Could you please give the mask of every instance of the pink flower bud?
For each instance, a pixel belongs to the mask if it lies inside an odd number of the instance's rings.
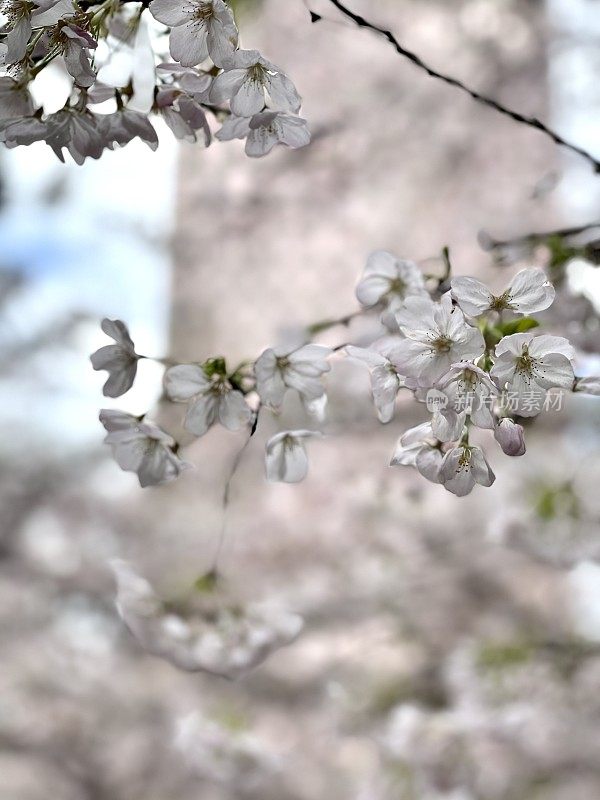
[[[520,456],[524,454],[526,450],[523,427],[507,417],[500,420],[494,431],[494,435],[505,454],[511,456]]]

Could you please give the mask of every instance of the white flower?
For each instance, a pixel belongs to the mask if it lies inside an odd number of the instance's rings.
[[[306,476],[308,469],[308,460],[303,440],[312,437],[321,437],[320,432],[305,430],[282,431],[270,438],[266,445],[266,457],[265,462],[267,479],[271,482],[279,482],[294,483],[302,481]]]
[[[216,134],[216,138],[222,141],[246,138],[245,153],[251,157],[260,157],[266,155],[278,144],[283,144],[293,149],[303,147],[310,142],[310,134],[306,120],[290,114],[271,111],[266,111],[254,115],[250,119],[232,115],[225,120],[221,128]]]
[[[494,436],[505,454],[514,457],[523,455],[526,451],[526,447],[524,439],[524,430],[522,426],[516,423],[511,419],[507,417],[500,420],[494,430]]]
[[[431,423],[423,423],[408,430],[399,438],[390,463],[391,466],[414,466],[422,476],[435,483],[440,483],[439,472],[443,456],[437,444],[436,438],[433,434]]]
[[[303,624],[299,616],[266,606],[252,605],[242,608],[237,605],[225,604],[217,591],[196,591],[196,607],[190,602],[190,608],[182,608],[175,613],[157,595],[147,580],[139,575],[126,562],[116,561],[112,565],[117,581],[116,609],[133,635],[144,649],[185,671],[201,671],[231,679],[242,676],[260,664],[275,650],[292,642],[298,636]]]
[[[379,420],[383,423],[388,423],[393,418],[396,398],[399,390],[404,384],[394,365],[381,353],[373,349],[369,349],[352,346],[346,346],[345,351],[348,356],[364,363],[369,367],[373,397]],[[376,344],[371,347],[375,348]]]
[[[470,494],[476,483],[489,488],[494,482],[495,476],[486,460],[483,452],[479,447],[463,444],[449,450],[443,459],[439,474],[440,481],[447,490],[460,497]]]
[[[573,348],[565,338],[547,335],[535,336],[531,333],[517,333],[503,338],[495,348],[496,361],[491,370],[491,376],[501,389],[506,389],[509,394],[507,399],[513,403],[513,409],[523,416],[535,416],[541,411],[547,388],[557,387],[570,390],[573,386],[574,378],[572,362],[575,356]]]
[[[172,29],[170,35],[170,52],[174,59],[184,66],[194,66],[201,63],[209,56],[217,66],[221,66],[233,56],[238,40],[238,34],[231,10],[223,0],[152,0],[149,6],[150,11],[155,18]]]
[[[455,411],[468,413],[473,424],[481,428],[494,429],[493,402],[498,393],[497,388],[486,372],[471,363],[459,363],[453,364],[448,372],[437,382],[436,387],[444,392],[449,400],[449,406]],[[439,436],[442,441],[450,441]]]
[[[461,310],[453,307],[449,291],[441,297],[441,303],[435,303],[428,297],[408,297],[400,310],[396,312],[396,319],[400,329],[406,338],[398,342],[390,354],[390,359],[401,374],[415,378],[420,386],[431,386],[456,362],[478,358],[485,350],[484,338],[479,330],[467,324]]]
[[[578,393],[582,393],[594,396],[600,396],[600,377],[579,377],[574,380],[573,391]]]
[[[246,729],[234,730],[226,719],[221,722],[201,714],[198,710],[194,710],[178,720],[173,744],[178,752],[182,755],[194,778],[219,784],[231,793],[237,793],[237,787],[244,786],[243,795],[272,792],[273,782],[281,772],[282,764],[281,757],[272,752],[270,745]]]
[[[331,369],[327,359],[331,354],[331,349],[322,345],[308,344],[290,353],[284,350],[267,348],[256,361],[254,368],[256,380],[256,388],[262,402],[276,411],[281,407],[287,389],[294,389],[298,391],[307,410],[312,413],[320,412],[326,400],[325,390],[320,377]]]
[[[391,310],[395,310],[409,296],[427,294],[425,287],[423,275],[417,265],[410,261],[396,258],[391,252],[381,250],[374,252],[369,256],[361,278],[356,288],[356,296],[361,305],[368,308],[372,307],[384,301]]]
[[[182,364],[167,369],[164,378],[165,391],[172,401],[189,403],[184,423],[184,427],[196,436],[203,436],[211,426],[218,421],[230,431],[236,431],[250,422],[253,413],[247,404],[242,393],[232,387],[225,375],[218,371],[209,374],[200,364]]]
[[[123,471],[136,471],[141,487],[167,483],[177,478],[188,465],[177,456],[174,450],[176,444],[174,439],[155,425],[120,411],[104,409],[100,412],[100,420],[108,433],[103,442],[110,445],[115,459]]]
[[[555,290],[542,269],[523,269],[514,277],[509,286],[501,295],[495,297],[483,283],[471,277],[457,277],[451,280],[452,295],[466,315],[473,316],[478,316],[490,310],[501,311],[506,309],[521,314],[529,314],[541,311],[548,308],[553,302],[555,295]]]
[[[116,398],[127,392],[133,384],[136,376],[139,357],[135,351],[135,346],[124,323],[119,320],[112,320],[105,318],[101,322],[102,331],[115,340],[116,344],[104,346],[91,355],[90,359],[94,370],[106,370],[109,374],[102,391],[105,396]]]
[[[238,50],[225,65],[225,71],[216,77],[212,85],[210,96],[213,103],[221,103],[230,99],[231,112],[240,117],[250,117],[262,111],[266,105],[275,110],[291,112],[297,112],[300,108],[301,100],[292,82],[279,68],[266,60],[255,50]]]

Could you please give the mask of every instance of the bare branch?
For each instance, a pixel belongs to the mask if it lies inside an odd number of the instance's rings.
[[[600,162],[584,149],[567,141],[535,117],[524,115],[505,106],[493,99],[469,87],[457,79],[436,70],[423,61],[419,56],[403,47],[391,31],[373,24],[360,15],[350,10],[339,0],[329,0],[334,7],[358,26],[372,31],[383,36],[395,48],[397,52],[431,77],[450,85],[469,95],[475,101],[493,109],[499,113],[517,122],[538,130],[552,140],[555,144],[564,147],[586,159],[593,166],[595,173],[600,174]],[[311,21],[316,22],[323,18],[311,11]]]

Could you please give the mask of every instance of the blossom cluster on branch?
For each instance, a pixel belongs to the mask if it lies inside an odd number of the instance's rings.
[[[429,418],[399,437],[390,465],[413,466],[425,478],[460,496],[470,493],[476,484],[490,487],[495,475],[480,444],[472,440],[477,429],[489,432],[506,455],[514,457],[525,454],[523,421],[549,408],[557,395],[555,390],[600,395],[600,378],[574,376],[575,350],[566,338],[536,332],[540,322],[532,315],[547,309],[555,298],[555,289],[542,268],[526,268],[517,273],[503,292],[495,294],[473,277],[433,278],[424,275],[414,262],[399,259],[387,251],[377,251],[370,256],[356,290],[362,314],[379,314],[383,333],[366,347],[344,343],[334,348],[308,341],[293,351],[270,347],[254,360],[230,368],[223,357],[213,357],[201,363],[179,364],[165,363],[164,390],[169,401],[185,405],[183,427],[195,437],[201,437],[216,423],[231,431],[255,432],[260,410],[266,408],[277,414],[288,392],[296,392],[310,419],[323,420],[328,399],[323,379],[337,355],[365,363],[370,371],[374,404],[381,423],[392,420],[399,391],[411,393]],[[175,480],[188,465],[181,457],[176,439],[142,417],[105,409],[99,415],[117,463],[124,469],[136,472],[142,487]],[[102,329],[116,341],[91,355],[94,369],[108,371],[104,394],[116,398],[132,387],[140,357],[123,322],[103,320]],[[299,482],[308,471],[306,443],[320,434],[318,430],[281,430],[265,446],[266,474],[269,481]],[[312,326],[313,333],[336,323]]]
[[[231,8],[224,0],[161,0],[126,3],[112,0],[96,3],[73,0],[3,0],[2,9],[6,21],[0,32],[0,140],[9,148],[45,141],[62,161],[66,149],[77,164],[138,138],[155,150],[159,143],[151,117],[161,117],[178,139],[210,145],[213,133],[207,115],[222,126],[214,133],[218,140],[245,139],[246,154],[253,157],[265,156],[279,143],[295,149],[311,141],[307,123],[299,115],[301,99],[291,79],[257,51],[239,49],[239,35]],[[64,107],[49,113],[34,101],[37,77],[44,70],[56,70],[69,81]]]

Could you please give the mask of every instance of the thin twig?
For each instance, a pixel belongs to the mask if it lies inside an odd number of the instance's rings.
[[[212,566],[208,574],[218,575],[218,565],[226,535],[227,521],[227,511],[230,500],[230,492],[232,481],[240,465],[243,456],[251,440],[256,432],[261,405],[259,405],[250,426],[249,433],[242,447],[238,450],[232,463],[228,477],[224,487],[222,498],[222,518],[221,527]]]
[[[489,107],[519,123],[526,125],[539,131],[548,137],[556,144],[566,148],[586,159],[593,166],[595,173],[600,173],[600,162],[584,149],[567,141],[535,117],[522,114],[507,107],[495,100],[471,88],[457,79],[436,70],[423,61],[419,56],[403,47],[391,31],[370,22],[362,16],[350,10],[339,0],[329,0],[333,6],[358,26],[372,31],[385,37],[401,56],[412,62],[416,66],[430,76],[458,89],[467,94],[475,101]],[[323,17],[311,11],[311,22],[318,22]]]

